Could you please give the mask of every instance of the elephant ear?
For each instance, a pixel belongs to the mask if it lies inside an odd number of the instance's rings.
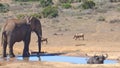
[[[31,24],[31,21],[33,17],[29,16],[28,18],[28,16],[24,19],[26,19],[26,23],[29,24]]]

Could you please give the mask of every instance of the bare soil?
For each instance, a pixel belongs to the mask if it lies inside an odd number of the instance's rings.
[[[69,14],[74,13],[74,12],[68,13],[70,10],[61,10],[63,11],[59,17],[52,19],[45,19],[47,18],[40,19],[40,20],[42,24],[43,33],[43,37],[47,37],[48,39],[48,44],[42,43],[42,50],[43,52],[52,53],[66,53],[62,55],[73,56],[92,56],[95,54],[109,54],[108,59],[114,59],[119,61],[120,59],[120,19],[120,15],[119,11],[113,10],[108,11],[105,13],[99,13],[95,11],[90,14],[73,15],[67,16],[67,13]],[[38,61],[34,62],[26,61],[16,61],[13,60],[9,61],[0,61],[0,67],[3,68],[89,68],[120,68],[120,63],[112,64],[92,64],[94,65],[88,64],[76,64],[60,62],[42,62]],[[33,32],[31,36],[30,51],[36,51],[38,50],[37,43],[37,38],[35,34]],[[20,43],[16,43],[14,47],[14,51],[15,55],[22,55],[23,47],[23,42],[18,42]],[[84,33],[85,37],[85,40],[74,40],[73,37],[76,33]],[[103,18],[105,18],[105,21],[98,21],[102,15]],[[0,51],[2,55],[2,47],[0,47]],[[79,12],[76,10],[75,9],[75,13]],[[2,27],[3,25],[3,23],[0,24]],[[9,15],[10,13],[6,14],[4,15]],[[67,12],[66,15],[65,16],[65,12]],[[111,24],[111,21],[115,21],[113,22]],[[112,5],[114,5],[113,3]],[[56,34],[58,35],[55,35]],[[8,52],[8,49],[7,50]]]

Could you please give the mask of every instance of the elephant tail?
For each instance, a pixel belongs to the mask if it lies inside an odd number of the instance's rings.
[[[2,46],[4,42],[6,39],[5,40],[6,32],[2,32],[1,42],[1,46]]]
[[[4,33],[2,31],[1,42],[1,47],[3,44],[3,35]]]

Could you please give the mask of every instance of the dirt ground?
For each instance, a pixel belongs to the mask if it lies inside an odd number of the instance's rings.
[[[43,37],[47,37],[48,39],[48,44],[42,43],[42,50],[43,52],[52,53],[65,53],[61,55],[74,56],[78,56],[76,57],[85,56],[92,56],[95,54],[108,54],[108,58],[106,59],[114,59],[119,61],[120,59],[120,17],[120,12],[115,9],[115,7],[108,7],[113,9],[103,13],[95,12],[86,14],[84,13],[80,15],[76,12],[79,10],[71,11],[75,14],[76,13],[76,15],[73,15],[70,13],[71,9],[66,10],[62,10],[62,12],[59,17],[52,19],[40,19],[40,20],[42,24],[43,33]],[[120,64],[119,62],[115,64],[76,64],[61,62],[46,62],[48,61],[42,62],[38,61],[34,62],[26,61],[15,61],[12,59],[9,61],[0,61],[0,68],[120,68]],[[30,51],[36,51],[38,50],[37,43],[37,38],[35,34],[33,32],[31,36]],[[20,43],[16,43],[14,47],[14,51],[15,55],[22,55],[23,47],[23,42],[18,42]],[[85,40],[74,40],[73,37],[76,33],[84,33],[85,36]],[[98,21],[101,17],[105,18],[105,21]],[[2,47],[0,47],[0,56],[2,53]],[[0,26],[3,26],[3,23],[1,23]],[[69,14],[68,16],[66,15]],[[8,48],[7,51],[8,53]],[[114,5],[113,3],[112,5]],[[118,7],[117,9],[119,9]],[[9,13],[8,14],[9,16]]]
[[[77,41],[73,39],[72,40],[72,36],[60,35],[56,36],[52,35],[53,36],[47,36],[49,42],[48,43],[48,44],[43,43],[42,46],[42,51],[49,53],[66,53],[62,55],[73,56],[86,56],[86,54],[89,56],[93,56],[95,54],[106,54],[107,52],[108,56],[109,54],[108,59],[118,59],[118,61],[120,56],[119,52],[120,54],[120,49],[119,49],[120,47],[119,42],[117,42],[111,41],[113,42],[105,41],[91,41],[85,38],[85,40],[77,40]],[[119,68],[120,66],[120,64],[119,63],[113,64],[76,64],[61,62],[48,62],[46,61],[42,62],[38,61],[34,62],[26,61],[17,61],[11,60],[9,61],[4,61],[0,62],[0,68],[89,68],[87,67],[92,68]],[[37,38],[35,34],[33,32],[30,47],[30,51],[37,51],[37,45],[36,40]],[[16,43],[14,47],[14,51],[16,55],[21,54],[22,54],[23,45],[22,41],[21,43]]]
[[[120,58],[120,46],[119,33],[115,31],[116,32],[106,32],[101,34],[97,32],[93,33],[91,32],[87,33],[86,31],[85,36],[85,40],[75,40],[74,41],[73,36],[76,32],[72,31],[74,32],[69,31],[63,32],[51,31],[51,29],[47,29],[47,27],[43,27],[43,37],[47,37],[48,39],[48,43],[47,45],[44,41],[42,44],[42,51],[49,53],[66,53],[62,55],[73,56],[78,56],[76,57],[82,56],[86,56],[87,53],[87,56],[93,56],[95,54],[106,54],[107,52],[108,56],[109,54],[108,59],[112,59],[119,60]],[[16,61],[10,60],[12,61],[4,61],[0,62],[0,67],[3,68],[89,68],[119,68],[120,66],[120,64],[119,63],[113,64],[92,64],[94,65],[86,64],[76,64],[61,62],[43,62],[38,61],[34,62],[26,61]],[[31,36],[30,51],[37,51],[37,38],[34,32]],[[14,49],[15,55],[22,55],[23,46],[23,42],[20,42],[15,44]],[[54,35],[55,32],[58,35]],[[43,23],[43,26],[45,24],[47,23]],[[103,25],[107,24],[105,23],[101,25]],[[114,36],[112,35],[117,34]],[[43,22],[43,20],[41,21]]]

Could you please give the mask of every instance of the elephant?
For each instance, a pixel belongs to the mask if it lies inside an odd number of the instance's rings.
[[[87,64],[103,64],[105,59],[108,57],[108,54],[104,55],[100,55],[102,56],[95,55],[88,59]]]
[[[20,19],[8,19],[2,29],[2,40],[1,44],[3,48],[1,49],[3,49],[2,54],[3,52],[2,56],[5,57],[7,57],[6,52],[7,44],[9,47],[9,56],[11,57],[15,57],[14,53],[13,52],[13,47],[16,42],[18,42],[23,41],[24,43],[24,47],[22,56],[24,57],[28,57],[30,56],[29,49],[29,45],[31,37],[31,33],[34,32],[35,32],[38,38],[38,50],[40,54],[41,50],[41,44],[42,30],[41,24],[40,20],[35,17],[29,16],[24,17],[26,18]]]

